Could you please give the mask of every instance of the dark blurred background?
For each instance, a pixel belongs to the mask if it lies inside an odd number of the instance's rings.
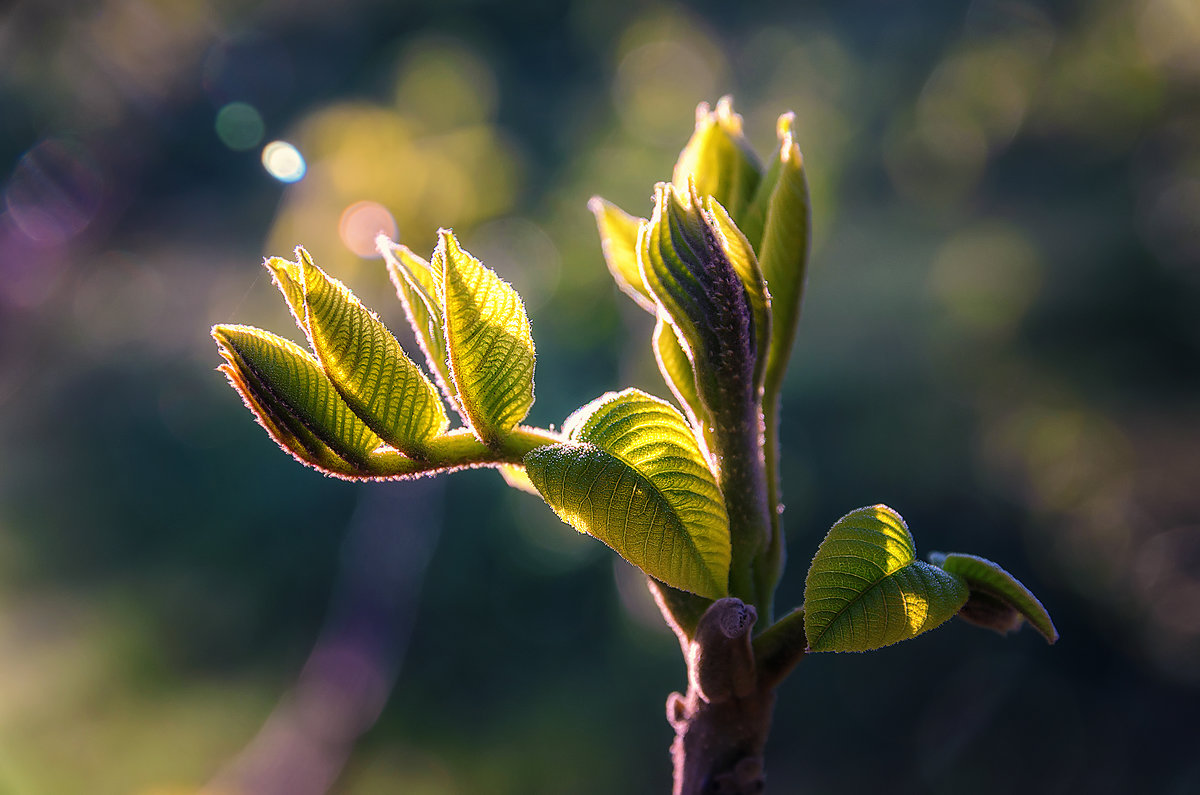
[[[539,354],[533,423],[550,425],[601,392],[633,384],[666,395],[648,354],[649,319],[611,286],[585,200],[598,193],[641,215],[691,130],[695,104],[732,92],[751,139],[766,154],[779,112],[793,110],[812,185],[816,242],[804,316],[785,398],[783,477],[791,561],[778,606],[798,604],[807,562],[828,525],[852,507],[885,501],[906,516],[922,552],[959,549],[998,560],[1043,598],[1063,637],[1052,649],[1028,629],[1006,639],[959,624],[875,654],[813,656],[782,689],[767,763],[772,793],[1200,793],[1200,48],[1200,5],[1190,1],[843,3],[820,11],[791,4],[579,2],[224,2],[220,0],[16,0],[0,14],[0,793],[74,793],[664,793],[669,787],[665,695],[686,685],[677,649],[629,567],[487,470],[416,483],[355,485],[324,478],[276,450],[217,372],[209,325],[233,320],[297,335],[260,262],[302,243],[399,331],[403,315],[369,242],[380,228],[427,255],[442,225],[524,294]]]

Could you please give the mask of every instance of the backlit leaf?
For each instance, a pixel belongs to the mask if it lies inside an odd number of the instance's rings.
[[[447,416],[436,387],[407,356],[394,336],[374,314],[365,308],[345,285],[327,275],[304,252],[300,262],[304,283],[305,317],[309,339],[328,376],[351,409],[385,442],[411,456],[421,456],[427,441],[443,433],[448,426]]]
[[[304,304],[303,271],[300,263],[310,256],[302,247],[296,247],[296,261],[290,261],[277,256],[266,259],[264,265],[272,275],[272,279],[284,297],[286,303],[298,327],[307,336],[308,332],[306,326]]]
[[[931,562],[966,582],[971,596],[958,614],[963,619],[1004,633],[1018,628],[1023,619],[1036,629],[1051,645],[1058,640],[1058,633],[1046,609],[1031,591],[998,564],[977,556],[958,553],[930,555]]]
[[[443,314],[439,296],[441,271],[432,269],[429,262],[418,256],[405,246],[396,243],[380,235],[377,246],[385,261],[389,275],[429,366],[447,400],[457,408],[457,399],[449,369],[443,327]]]
[[[712,423],[708,410],[700,399],[697,390],[693,366],[679,340],[676,331],[670,323],[661,316],[657,320],[652,339],[654,351],[659,368],[668,386],[688,415],[689,422],[693,428],[707,430]]]
[[[725,96],[719,100],[715,110],[710,110],[708,104],[703,102],[697,107],[695,131],[679,156],[674,168],[672,179],[678,190],[688,190],[689,179],[693,181],[700,197],[711,196],[728,209],[733,218],[739,218],[750,202],[760,181],[763,169],[756,155],[743,134],[741,116],[733,112],[731,97]]]
[[[630,215],[612,203],[599,197],[593,197],[588,204],[596,219],[604,256],[608,268],[619,288],[628,295],[640,306],[653,315],[657,310],[654,300],[645,286],[637,261],[637,242],[640,225],[646,223],[645,219]]]
[[[854,510],[835,523],[816,552],[806,578],[804,627],[809,646],[813,651],[867,651],[905,640],[935,627],[952,617],[967,600],[968,592],[965,582],[936,566],[916,560],[914,541],[902,518],[887,506],[879,505]]]
[[[730,550],[728,519],[721,493],[687,422],[670,404],[634,389],[604,395],[576,412],[563,427],[570,442],[537,448],[524,457],[527,474],[547,502],[564,521],[602,541],[651,576],[673,587],[713,599],[726,595]]]
[[[382,446],[382,440],[354,414],[338,393],[317,360],[300,346],[263,330],[240,325],[217,325],[211,332],[226,362],[221,369],[274,440],[302,461],[330,473],[345,476],[360,475],[400,474],[416,467],[396,451]]]
[[[472,430],[481,441],[492,444],[524,418],[533,402],[535,353],[528,320],[520,297],[512,287],[462,249],[450,231],[442,229],[430,267],[442,272],[445,341],[451,372],[460,404]]]

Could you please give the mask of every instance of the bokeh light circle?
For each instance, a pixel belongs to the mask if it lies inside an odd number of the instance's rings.
[[[363,200],[352,204],[345,208],[340,217],[338,226],[339,236],[343,244],[357,256],[367,258],[376,258],[380,256],[375,245],[375,239],[382,233],[393,239],[397,236],[397,225],[391,213],[381,203]]]
[[[214,125],[217,136],[229,148],[235,151],[244,151],[252,149],[260,143],[265,133],[265,127],[262,117],[256,108],[244,102],[231,102],[222,107],[217,113]]]
[[[295,146],[283,141],[277,140],[269,143],[262,149],[262,164],[270,175],[281,182],[290,183],[296,182],[303,178],[307,170],[307,166],[303,156]]]

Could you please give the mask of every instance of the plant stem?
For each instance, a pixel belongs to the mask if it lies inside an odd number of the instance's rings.
[[[715,601],[702,617],[686,652],[689,685],[687,694],[672,693],[667,702],[667,716],[677,735],[671,747],[674,765],[674,795],[758,795],[765,787],[763,753],[770,726],[775,699],[774,684],[759,676],[749,635],[757,618],[755,608],[733,597]]]
[[[562,436],[550,430],[531,426],[516,426],[494,445],[484,444],[465,428],[456,429],[432,440],[427,446],[425,460],[419,461],[400,455],[392,455],[382,459],[372,472],[372,476],[382,479],[400,479],[424,476],[471,467],[505,464],[520,464],[527,453],[538,447],[564,441]]]

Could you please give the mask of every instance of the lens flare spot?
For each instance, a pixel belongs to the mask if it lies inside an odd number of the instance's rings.
[[[264,167],[271,176],[284,183],[294,183],[303,178],[307,169],[305,159],[296,147],[286,142],[277,140],[269,143],[263,148],[261,159]]]
[[[393,239],[397,236],[397,225],[391,213],[382,204],[372,201],[359,201],[347,206],[340,216],[338,228],[341,241],[351,251],[362,258],[376,258],[380,256],[375,245],[375,238],[382,233]]]

